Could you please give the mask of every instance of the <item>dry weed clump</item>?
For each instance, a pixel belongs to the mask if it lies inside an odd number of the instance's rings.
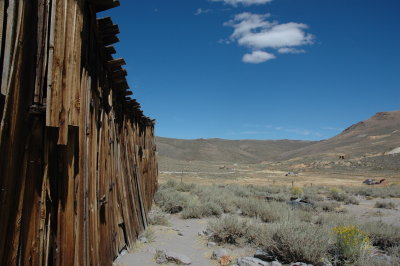
[[[373,245],[378,247],[384,250],[386,250],[392,247],[398,246],[400,242],[400,227],[395,226],[386,224],[382,222],[368,222],[370,223],[360,224],[360,228],[367,233],[370,237]]]
[[[230,215],[217,219],[209,222],[208,229],[213,232],[212,238],[215,242],[220,243],[238,244],[242,242],[247,233],[249,229],[249,224],[245,219],[241,219],[236,216]]]
[[[156,204],[164,211],[170,213],[177,213],[182,211],[184,207],[188,204],[189,198],[189,196],[184,194],[177,191],[176,191],[174,187],[164,186],[166,187],[160,187],[160,188],[155,195],[154,199]]]
[[[317,264],[323,262],[327,257],[330,244],[330,235],[324,227],[319,226],[306,223],[291,221],[290,221],[277,224],[271,228],[271,232],[266,236],[262,245],[263,248],[273,253],[277,257],[279,261],[287,263],[299,261],[308,263]]]
[[[340,206],[340,204],[336,202],[318,202],[316,205],[319,210],[326,212],[333,212],[337,211],[337,210]]]
[[[337,189],[333,188],[330,190],[330,194],[329,196],[330,198],[339,202],[343,202],[348,205],[349,204],[358,205],[359,203],[359,202],[355,197],[347,195],[346,193]]]
[[[237,206],[240,210],[242,215],[245,216],[257,218],[264,222],[268,223],[275,222],[280,220],[284,217],[288,216],[289,208],[286,203],[277,202],[271,201],[273,202],[267,202],[263,200],[255,198],[239,198],[236,203]]]
[[[294,196],[301,197],[303,193],[303,192],[302,188],[298,187],[293,187],[290,192],[292,192],[290,193]]]
[[[372,246],[369,238],[367,234],[359,229],[359,227],[354,225],[347,226],[338,226],[333,228],[333,232],[335,236],[336,240],[335,249],[335,257],[340,261],[346,262],[348,264],[353,264],[366,254],[372,251]]]
[[[158,225],[169,226],[170,224],[168,220],[168,219],[164,213],[157,212],[155,213],[150,213],[148,219],[149,224],[152,225]]]
[[[374,206],[376,208],[392,209],[395,209],[396,207],[396,205],[392,202],[377,201]]]
[[[216,186],[197,186],[192,192],[192,194],[196,195],[202,202],[210,202],[220,206],[222,209],[224,213],[232,213],[237,210],[235,202],[236,198],[233,192],[232,192],[225,188],[221,188]]]

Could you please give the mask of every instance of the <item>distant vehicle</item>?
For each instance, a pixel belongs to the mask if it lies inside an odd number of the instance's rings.
[[[384,179],[380,179],[382,180],[377,181],[374,179],[367,179],[363,181],[363,183],[369,185],[373,185],[380,184],[386,180]]]
[[[296,172],[288,172],[288,173],[284,175],[286,176],[296,176],[299,174]]]

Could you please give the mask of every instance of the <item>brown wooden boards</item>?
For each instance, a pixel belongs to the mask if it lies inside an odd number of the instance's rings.
[[[127,71],[120,67],[126,63],[123,58],[114,59],[115,49],[110,45],[118,41],[119,28],[110,18],[96,19],[96,13],[119,5],[119,0],[0,0],[0,65],[1,69],[0,120],[0,265],[109,265],[123,249],[129,249],[139,234],[147,225],[147,217],[157,186],[157,171],[156,148],[154,142],[154,121],[144,116],[139,103],[127,96],[132,94],[126,81]]]

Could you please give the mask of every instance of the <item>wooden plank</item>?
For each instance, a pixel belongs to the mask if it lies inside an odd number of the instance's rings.
[[[70,118],[70,109],[71,95],[75,94],[74,91],[78,90],[78,87],[72,86],[76,84],[74,84],[74,53],[75,45],[74,40],[76,35],[75,31],[76,17],[77,2],[74,0],[65,0],[65,6],[66,16],[64,19],[64,46],[63,48],[64,52],[62,62],[61,93],[61,108],[59,112],[59,132],[58,145],[68,145],[68,129]]]
[[[127,76],[127,71],[125,69],[121,69],[116,71],[111,72],[111,76],[113,79],[116,78],[121,78]]]
[[[33,103],[39,105],[43,105],[44,89],[43,87],[45,83],[47,64],[48,46],[48,35],[49,13],[50,5],[49,0],[38,0],[38,29],[37,36],[38,34],[37,43],[36,68],[36,79],[35,86],[34,99]]]
[[[62,110],[63,106],[62,87],[64,69],[65,51],[65,40],[67,16],[67,7],[68,1],[54,0],[54,4],[53,8],[55,8],[53,15],[55,20],[51,22],[52,26],[50,33],[50,37],[49,54],[51,58],[50,62],[53,64],[48,66],[51,68],[51,77],[49,73],[49,76],[47,94],[47,103],[46,124],[47,126],[58,127],[65,124],[65,120],[60,119],[60,113],[66,110]],[[63,125],[61,133],[62,135],[58,142],[65,144],[67,137],[67,131]],[[65,115],[61,116],[65,119]]]
[[[107,46],[110,45],[114,44],[118,42],[119,42],[119,38],[117,36],[113,35],[108,35],[103,37],[103,45]]]
[[[126,63],[124,59],[123,58],[120,58],[112,60],[108,62],[107,63],[108,67],[112,70],[113,70],[118,67],[121,67],[122,65],[126,65]]]
[[[73,63],[74,67],[73,68],[72,87],[72,91],[70,107],[69,120],[69,125],[75,126],[79,126],[79,120],[81,100],[80,101],[81,93],[81,84],[82,75],[81,71],[82,49],[83,20],[83,15],[82,10],[84,7],[84,0],[78,0],[75,14],[76,18],[75,28],[74,30],[75,34],[74,38]]]
[[[104,47],[104,53],[109,54],[115,54],[116,52],[115,47],[113,46],[108,46]]]
[[[100,12],[108,10],[119,6],[120,4],[119,0],[97,0],[95,7],[96,12]]]
[[[4,51],[3,66],[3,70],[1,80],[1,94],[6,95],[8,94],[8,89],[9,77],[11,68],[11,64],[13,56],[16,32],[15,32],[16,16],[18,5],[15,1],[11,1],[8,6],[7,11],[8,16],[7,17],[7,22],[5,30],[5,34],[7,37],[4,44]]]

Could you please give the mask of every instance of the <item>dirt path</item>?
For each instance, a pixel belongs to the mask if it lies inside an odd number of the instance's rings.
[[[206,229],[207,224],[207,220],[203,219],[189,219],[185,220],[181,219],[176,215],[169,215],[169,221],[172,226],[152,226],[150,230],[154,231],[155,238],[151,243],[139,244],[130,252],[120,257],[115,261],[114,265],[124,265],[147,266],[160,265],[155,262],[154,256],[157,249],[161,249],[171,251],[185,255],[191,259],[193,265],[205,266],[214,265],[219,265],[210,259],[212,253],[212,249],[207,248],[207,239],[199,236],[198,233]]]

